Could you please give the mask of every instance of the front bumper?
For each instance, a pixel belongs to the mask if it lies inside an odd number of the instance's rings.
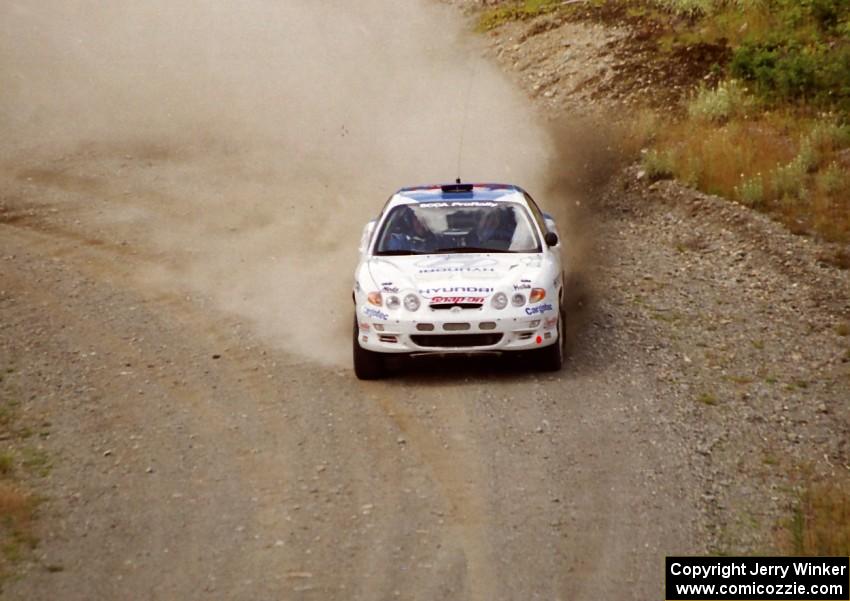
[[[523,351],[549,346],[558,342],[557,311],[555,307],[544,312],[528,314],[525,307],[510,307],[500,311],[489,309],[466,309],[457,311],[435,310],[426,307],[415,313],[408,313],[403,310],[391,311],[385,309],[377,310],[369,304],[357,305],[358,342],[362,348],[375,352],[417,354],[460,354]]]

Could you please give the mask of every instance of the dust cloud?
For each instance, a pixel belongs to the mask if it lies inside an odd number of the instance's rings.
[[[594,313],[595,301],[605,292],[598,287],[602,278],[596,277],[606,261],[611,259],[611,249],[602,252],[597,226],[601,221],[601,214],[604,210],[603,196],[611,179],[630,160],[628,152],[616,141],[622,138],[622,126],[612,122],[603,122],[602,116],[588,117],[562,116],[549,124],[548,132],[551,144],[542,196],[547,199],[567,243],[563,247],[562,256],[568,268],[564,302],[568,317],[566,335],[568,348],[573,350]]]
[[[352,275],[361,228],[394,189],[404,185],[452,180],[459,175],[466,181],[501,180],[521,184],[545,204],[554,144],[520,93],[482,56],[457,13],[428,1],[341,0],[145,1],[44,0],[37,2],[4,0],[0,8],[0,145],[4,174],[58,172],[65,178],[44,180],[44,199],[75,212],[101,234],[128,242],[149,260],[138,265],[138,280],[153,288],[189,291],[244,319],[265,336],[297,354],[330,365],[347,365],[350,349]],[[62,184],[83,177],[90,188],[61,190]],[[464,140],[458,174],[459,140]]]

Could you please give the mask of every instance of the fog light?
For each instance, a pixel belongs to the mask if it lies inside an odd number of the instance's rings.
[[[420,305],[419,299],[416,295],[411,293],[404,297],[404,305],[407,310],[413,312],[419,309]]]

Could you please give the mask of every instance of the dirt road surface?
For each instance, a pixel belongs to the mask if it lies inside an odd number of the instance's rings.
[[[6,586],[8,599],[112,600],[117,599],[472,599],[656,599],[661,594],[663,555],[702,551],[701,527],[685,440],[662,416],[667,392],[646,367],[649,344],[634,345],[627,330],[610,327],[625,315],[601,299],[576,341],[571,363],[555,376],[491,361],[422,362],[381,383],[357,382],[349,365],[350,284],[359,230],[395,186],[427,181],[496,179],[520,182],[558,214],[575,198],[546,197],[556,147],[519,93],[470,44],[461,19],[451,10],[420,2],[243,2],[233,6],[190,2],[100,3],[72,0],[38,3],[6,1],[0,9],[2,162],[0,168],[0,359],[15,370],[3,383],[23,400],[27,417],[50,424],[38,444],[51,456],[51,473],[42,479],[41,542],[25,576]],[[604,299],[612,278],[600,269],[595,296]],[[623,224],[614,219],[597,227],[615,237]],[[606,254],[613,265],[619,252],[614,245]]]

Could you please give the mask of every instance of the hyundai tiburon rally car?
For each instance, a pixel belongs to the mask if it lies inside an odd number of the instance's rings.
[[[543,213],[528,193],[513,184],[453,184],[404,188],[392,195],[377,218],[365,225],[360,245],[360,259],[356,269],[353,296],[354,301],[353,358],[355,373],[359,379],[377,379],[385,374],[385,357],[390,354],[425,355],[429,354],[448,355],[534,351],[540,369],[560,370],[564,355],[563,270],[555,221]]]

